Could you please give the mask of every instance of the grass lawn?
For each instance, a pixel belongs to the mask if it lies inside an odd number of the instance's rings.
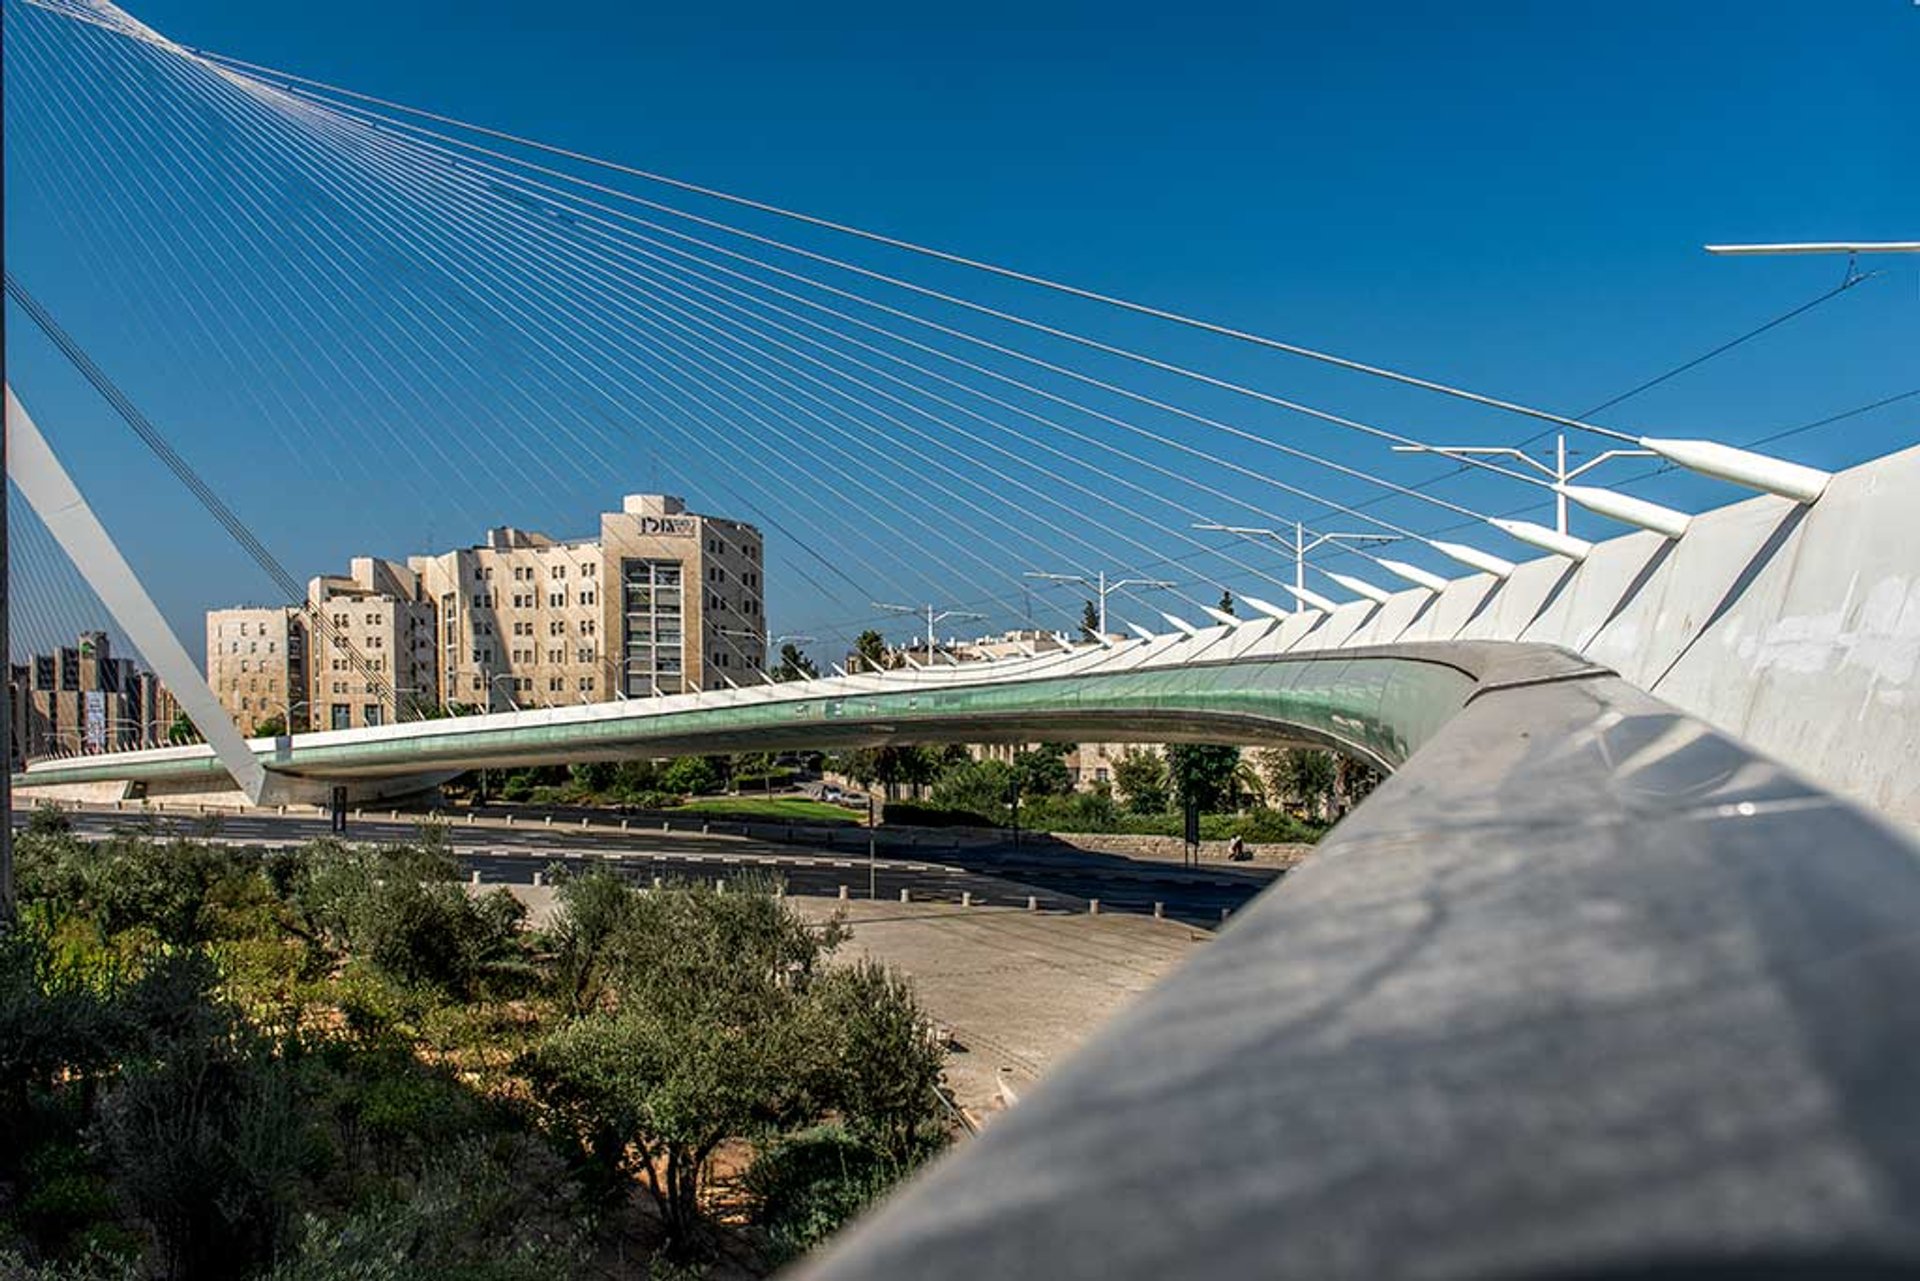
[[[834,804],[802,798],[707,797],[695,800],[675,808],[674,813],[700,814],[711,817],[757,820],[784,820],[799,823],[818,823],[850,825],[858,821],[854,812]]]

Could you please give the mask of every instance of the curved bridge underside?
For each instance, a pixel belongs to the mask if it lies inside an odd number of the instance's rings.
[[[268,772],[271,800],[347,780],[430,780],[462,769],[727,751],[849,747],[901,743],[1088,738],[1305,744],[1335,747],[1387,770],[1396,769],[1488,681],[1571,676],[1603,670],[1549,647],[1476,643],[1435,643],[1253,658],[1187,658],[1161,642],[1107,651],[1096,648],[1010,663],[869,675],[659,699],[406,723],[369,729],[251,740],[249,745]],[[37,764],[19,779],[25,785],[130,780],[161,784],[219,786],[227,776],[209,748],[194,746]]]

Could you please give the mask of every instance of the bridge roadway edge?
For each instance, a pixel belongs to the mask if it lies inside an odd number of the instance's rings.
[[[1920,850],[1888,824],[1609,673],[1488,688],[1459,713],[1291,876],[1042,1083],[1013,1113],[929,1172],[798,1274],[805,1279],[1033,1277],[1035,1281],[1276,1275],[1322,1278],[1648,1276],[1765,1265],[1817,1276],[1847,1264],[1920,1265],[1920,1103],[1906,1072],[1920,1048]]]

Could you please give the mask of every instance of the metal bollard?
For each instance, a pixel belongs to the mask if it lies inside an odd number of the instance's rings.
[[[1153,906],[1153,915],[1155,919],[1164,920],[1165,916],[1164,903],[1156,901]]]
[[[909,888],[903,887],[899,892],[899,901],[904,904],[908,903],[911,901]]]
[[[1096,898],[1089,899],[1089,914],[1097,917],[1100,913],[1100,900]]]
[[[390,811],[390,822],[396,822],[399,820],[399,813],[396,809]]]
[[[552,827],[552,815],[549,814],[544,816],[543,821],[543,826]]]
[[[653,890],[657,891],[663,888],[663,877],[656,875],[651,878],[651,886]]]
[[[709,832],[709,826],[708,822],[704,821],[701,824],[700,830],[702,835],[707,835]]]
[[[725,894],[727,886],[725,878],[716,878],[714,888],[716,894]]]
[[[1027,899],[1027,911],[1035,913],[1038,909],[1037,896],[1030,895]]]
[[[511,827],[514,821],[514,816],[510,813],[505,816],[504,822],[506,826]]]
[[[962,891],[961,906],[966,907],[972,906],[972,895],[970,891]]]
[[[535,887],[541,886],[543,882],[543,872],[536,870],[531,873],[531,884]]]
[[[844,902],[849,900],[849,887],[842,883],[838,888],[838,896],[839,900]]]
[[[476,816],[470,810],[466,817],[466,822],[469,827],[475,824]]]
[[[1230,909],[1226,907],[1222,907],[1220,911],[1220,919],[1223,924],[1228,920],[1230,913]]]
[[[620,821],[620,829],[623,833],[629,830],[629,819],[623,817]]]
[[[481,872],[477,869],[470,872],[470,884],[478,887],[481,883]]]

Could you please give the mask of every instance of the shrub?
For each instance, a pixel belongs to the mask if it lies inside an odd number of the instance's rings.
[[[525,1135],[466,1139],[429,1164],[409,1187],[335,1220],[308,1214],[298,1230],[296,1249],[269,1274],[268,1281],[409,1281],[417,1277],[456,1278],[460,1281],[557,1281],[585,1273],[590,1259],[585,1224],[570,1211],[578,1196],[557,1156]]]
[[[908,801],[889,801],[884,804],[883,816],[884,822],[915,826],[941,827],[962,826],[995,827],[1004,824],[972,810]]]
[[[795,1134],[768,1147],[749,1169],[744,1183],[754,1203],[754,1220],[765,1231],[770,1262],[785,1263],[807,1253],[880,1198],[911,1168],[866,1144],[840,1126],[822,1126]]]

